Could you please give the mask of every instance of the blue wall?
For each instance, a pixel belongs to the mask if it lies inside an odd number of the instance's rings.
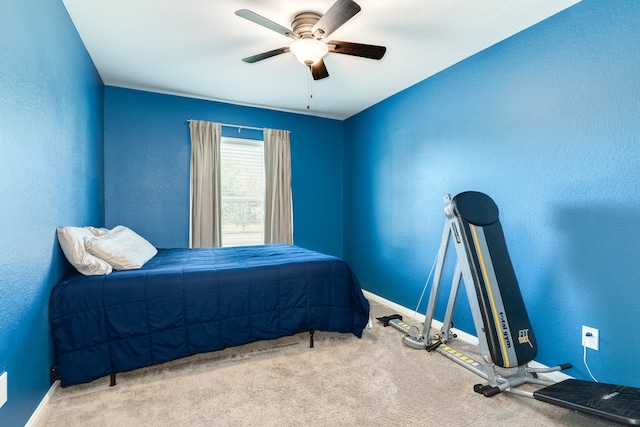
[[[541,349],[538,360],[547,364],[569,361],[576,366],[568,373],[586,379],[580,343],[581,324],[600,328],[601,351],[588,353],[591,369],[599,380],[640,386],[633,362],[640,346],[633,334],[640,301],[640,240],[636,232],[640,226],[640,81],[637,77],[640,66],[640,1],[603,2],[587,0],[343,122],[258,109],[109,87],[105,89],[60,0],[4,0],[0,10],[0,236],[0,372],[9,371],[9,400],[0,410],[1,425],[23,425],[49,388],[48,369],[54,358],[49,331],[47,303],[51,287],[69,268],[58,247],[54,228],[63,225],[130,225],[158,246],[187,246],[189,140],[187,118],[292,130],[295,243],[346,258],[368,290],[406,306],[414,308],[439,244],[443,223],[441,195],[472,189],[486,192],[498,202],[508,244]],[[471,332],[471,321],[462,304],[455,324]]]
[[[581,378],[589,378],[582,360],[581,324],[600,329],[600,352],[588,352],[589,367],[599,381],[640,386],[640,376],[634,362],[640,349],[634,330],[640,317],[640,102],[640,2],[633,0],[610,2],[587,0],[422,82],[345,121],[345,259],[353,266],[365,288],[409,308],[415,307],[439,245],[444,222],[442,194],[476,190],[489,194],[498,203],[508,246],[540,348],[537,360],[548,365],[570,361],[575,366],[568,374]],[[460,306],[455,324],[468,332],[474,332],[467,306]]]
[[[294,220],[294,244],[335,255],[342,256],[343,211],[342,206],[342,137],[343,123],[339,121],[214,102],[111,87],[105,87],[105,218],[107,227],[123,224],[135,230],[157,247],[189,247],[189,176],[190,152],[189,119],[205,120],[249,126],[291,130],[292,181]],[[231,130],[234,135],[253,137],[256,132]]]
[[[8,371],[8,401],[0,410],[0,425],[5,426],[21,426],[26,422],[49,388],[49,367],[54,359],[48,319],[48,301],[51,288],[69,267],[57,243],[55,230],[57,226],[76,224],[103,224],[103,85],[60,0],[3,0],[0,12],[0,237],[0,372]]]

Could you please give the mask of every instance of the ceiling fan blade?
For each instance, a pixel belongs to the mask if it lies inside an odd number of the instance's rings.
[[[292,30],[282,26],[254,12],[247,9],[236,10],[235,14],[250,21],[274,31],[280,34],[296,39],[298,38],[292,31]]]
[[[318,80],[323,79],[330,76],[324,62],[321,58],[316,64],[309,66],[310,69],[314,80]]]
[[[319,39],[327,36],[333,32],[358,13],[362,8],[352,0],[337,0],[323,16],[317,22],[312,29],[314,36]]]
[[[247,63],[254,63],[258,61],[262,60],[281,54],[289,52],[289,47],[280,48],[248,57],[241,60]]]
[[[363,44],[340,41],[332,40],[327,43],[330,52],[362,57],[379,60],[386,54],[386,47],[382,46]]]

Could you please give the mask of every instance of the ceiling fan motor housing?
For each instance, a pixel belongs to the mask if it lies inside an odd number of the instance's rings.
[[[292,28],[293,32],[301,38],[309,38],[314,37],[312,30],[313,26],[318,22],[322,15],[316,12],[310,11],[304,11],[299,13],[298,13],[292,18],[291,23]]]

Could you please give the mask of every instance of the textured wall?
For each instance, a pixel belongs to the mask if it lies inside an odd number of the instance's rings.
[[[610,2],[587,0],[418,84],[345,121],[345,197],[345,256],[367,290],[414,309],[439,245],[443,225],[442,194],[476,190],[489,194],[498,204],[509,250],[540,346],[538,360],[548,365],[570,361],[574,366],[569,375],[588,378],[582,361],[581,324],[600,329],[600,351],[587,355],[593,374],[601,381],[640,386],[640,376],[631,361],[640,350],[640,343],[626,333],[638,318],[640,263],[640,127],[640,43],[640,2],[633,0]],[[463,297],[454,323],[468,331],[474,331]]]
[[[103,216],[103,135],[103,85],[60,0],[4,0],[0,10],[0,237],[0,372],[8,371],[8,401],[0,410],[0,425],[5,426],[20,426],[24,424],[49,388],[49,367],[54,359],[50,337],[48,317],[48,301],[51,287],[57,282],[68,266],[57,243],[55,228],[62,225],[102,224]]]
[[[338,256],[342,255],[342,223],[343,219],[342,198],[342,122],[333,120],[227,104],[111,87],[105,88],[105,186],[106,222],[109,227],[119,224],[127,225],[149,239],[156,247],[188,247],[189,215],[189,170],[190,154],[189,119],[207,120],[240,125],[291,130],[292,181],[294,220],[294,244]],[[232,131],[235,135],[245,136],[247,129],[239,133]],[[250,130],[248,137],[256,136]]]

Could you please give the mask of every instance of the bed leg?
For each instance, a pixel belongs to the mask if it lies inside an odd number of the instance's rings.
[[[50,366],[50,382],[52,385],[55,381],[60,380],[60,376],[58,375],[57,368],[57,361]]]
[[[314,348],[314,332],[316,331],[311,330],[310,332],[309,330],[310,336],[310,348]]]
[[[112,387],[116,385],[116,373],[111,373],[110,376],[110,387]]]

